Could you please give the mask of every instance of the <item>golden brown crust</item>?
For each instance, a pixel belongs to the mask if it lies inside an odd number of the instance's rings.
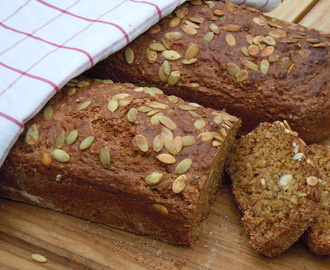
[[[1,176],[0,195],[50,208],[81,217],[150,236],[175,244],[191,245],[197,235],[198,223],[207,213],[221,179],[224,159],[240,125],[240,120],[224,112],[205,108],[195,103],[188,103],[174,96],[170,97],[165,96],[160,89],[144,87],[139,88],[131,84],[113,84],[102,81],[94,82],[87,80],[73,80],[49,102],[48,106],[26,125],[26,129],[13,148],[0,171]],[[167,163],[170,158],[175,161]],[[162,141],[157,143],[156,137]]]

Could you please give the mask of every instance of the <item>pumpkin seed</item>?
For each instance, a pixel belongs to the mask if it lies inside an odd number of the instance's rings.
[[[235,8],[234,4],[229,0],[226,0],[225,3],[226,9],[230,12],[234,12]]]
[[[214,38],[214,34],[215,36],[214,32],[208,32],[208,34],[207,32],[203,38],[204,43],[207,43],[211,42]]]
[[[195,143],[196,141],[195,137],[191,135],[186,135],[188,136],[183,136],[182,138],[183,144],[183,146],[189,146]]]
[[[76,86],[80,88],[83,87],[87,86],[91,83],[88,81],[81,81],[77,82]]]
[[[164,115],[162,114],[164,113],[157,113],[150,118],[150,123],[153,125],[158,125],[160,124],[159,117]]]
[[[118,103],[119,106],[121,107],[125,107],[129,105],[133,100],[134,99],[133,96],[128,96],[124,98],[119,100]]]
[[[227,70],[231,76],[235,77],[236,74],[241,70],[239,66],[234,63],[227,63]]]
[[[163,50],[165,51],[161,51],[163,52],[161,53],[163,57],[169,60],[170,60],[174,61],[177,60],[181,58],[181,55],[177,52],[173,50]]]
[[[168,79],[169,76],[166,74],[165,75],[164,68],[165,67],[161,66],[158,72],[158,76],[161,82],[162,82],[166,83]]]
[[[43,116],[45,120],[48,120],[52,118],[53,114],[53,109],[50,105],[48,106],[44,109]]]
[[[287,74],[288,75],[290,75],[292,72],[295,65],[294,62],[293,65],[292,63],[288,69]]]
[[[141,134],[137,134],[139,135],[136,135],[134,139],[137,146],[139,150],[141,150],[143,152],[147,152],[149,148],[147,139]]]
[[[47,262],[47,258],[39,254],[32,254],[31,258],[33,258],[31,259],[39,263],[45,263]]]
[[[261,52],[261,56],[263,57],[271,55],[274,51],[275,48],[272,46],[268,46],[264,48]]]
[[[252,36],[248,34],[247,36],[246,34],[246,39],[248,43],[248,44],[252,45],[253,43],[253,37]]]
[[[179,98],[177,96],[171,95],[169,97],[168,95],[168,100],[172,103],[176,104],[178,102]]]
[[[279,67],[279,68],[284,69],[288,68],[291,64],[291,60],[287,57],[284,57],[281,61]]]
[[[200,24],[201,24],[206,20],[202,17],[196,17],[188,16],[187,19],[193,22]]]
[[[178,108],[182,108],[180,109],[187,111],[194,110],[198,109],[196,107],[189,105],[182,104],[178,106],[180,107]]]
[[[51,165],[52,159],[51,155],[46,151],[43,151],[41,155],[41,160],[42,164],[46,166],[47,167],[49,167]]]
[[[257,35],[259,36],[255,36],[253,39],[253,43],[257,45],[259,45],[260,41],[265,37],[261,35]]]
[[[161,31],[161,29],[160,25],[157,24],[153,26],[150,28],[150,33],[155,34]]]
[[[132,108],[128,111],[127,116],[128,121],[132,122],[133,123],[137,120],[138,114],[138,110],[136,108]]]
[[[65,134],[62,133],[57,136],[56,141],[55,143],[57,148],[62,148],[65,142]]]
[[[173,134],[171,130],[167,128],[162,126],[161,129],[161,134],[164,139],[167,138],[171,139],[172,141],[174,137],[173,138]]]
[[[166,60],[165,60],[162,65],[163,67],[163,72],[167,75],[169,76],[171,72],[171,68],[170,63]]]
[[[153,204],[152,206],[154,210],[161,214],[165,215],[169,215],[167,214],[169,213],[166,207],[160,204]]]
[[[220,115],[216,115],[213,119],[214,122],[219,125],[220,124],[223,122],[223,117]]]
[[[177,154],[177,150],[174,144],[174,140],[173,139],[165,138],[164,139],[164,147],[170,154],[175,155]]]
[[[259,69],[257,65],[251,61],[250,61],[246,59],[242,59],[241,61],[244,66],[252,70],[257,71]]]
[[[270,65],[268,60],[267,59],[263,59],[260,64],[260,69],[263,74],[266,74],[269,70]]]
[[[138,112],[139,111],[146,113],[150,112],[152,109],[150,107],[146,106],[141,106],[138,108]]]
[[[278,41],[281,43],[286,43],[291,44],[299,42],[298,41],[298,40],[293,38],[287,37],[288,38],[283,38]]]
[[[53,159],[59,162],[68,162],[70,158],[69,154],[67,154],[64,150],[60,149],[55,149],[51,151],[51,155]]]
[[[39,133],[38,126],[35,124],[34,124],[30,126],[27,131],[26,135],[25,140],[29,145],[33,145],[38,141],[39,137]]]
[[[185,20],[186,25],[187,25],[195,29],[199,29],[200,28],[199,25],[189,20]]]
[[[114,99],[113,99],[109,101],[108,106],[108,110],[112,112],[116,111],[119,105],[118,101]]]
[[[205,4],[209,6],[208,7],[212,9],[215,5],[216,4],[212,1],[205,1]]]
[[[160,123],[161,123],[167,128],[171,130],[173,130],[177,129],[177,127],[175,123],[168,117],[164,116],[160,116],[159,119]]]
[[[220,27],[213,23],[211,23],[209,27],[210,30],[215,34],[219,34],[220,32]]]
[[[213,12],[213,14],[217,16],[222,16],[226,14],[222,11],[223,10],[218,9],[215,9]]]
[[[171,86],[172,86],[178,83],[179,79],[180,81],[181,73],[178,71],[173,71],[172,73],[171,71],[169,78],[168,76],[167,84]]]
[[[176,136],[173,140],[173,144],[176,150],[175,153],[176,154],[180,153],[183,147],[183,140],[181,136]]]
[[[89,101],[86,101],[80,104],[77,108],[78,111],[82,110],[86,108],[91,104],[91,100],[87,100]]]
[[[187,59],[183,59],[182,61],[182,65],[183,64],[187,65],[196,63],[198,60],[197,58],[193,58],[188,60]]]
[[[159,114],[159,110],[152,110],[147,113],[148,118],[149,116],[153,116],[157,114],[158,112]]]
[[[163,177],[163,174],[159,172],[153,172],[149,174],[145,179],[146,184],[149,185],[154,185],[159,183]]]
[[[174,164],[176,161],[175,157],[172,156],[172,155],[165,153],[161,154],[160,154],[156,156],[157,159],[163,163],[168,164]]]
[[[80,147],[79,145],[80,150],[85,150],[89,148],[92,144],[94,142],[94,138],[96,137],[93,136],[89,136],[87,137],[81,142]]]
[[[232,24],[228,24],[224,26],[223,29],[227,31],[234,32],[238,32],[240,30],[240,26],[238,25]]]
[[[221,142],[217,140],[215,140],[212,142],[212,146],[217,147],[219,147],[221,144]]]
[[[266,24],[268,23],[259,17],[255,17],[254,19],[253,17],[253,22],[254,22],[259,25],[264,26],[268,25]]]
[[[179,174],[183,174],[187,172],[190,168],[192,165],[192,159],[188,158],[183,160],[177,165],[177,166],[175,170],[175,173]]]
[[[181,32],[167,32],[165,35],[165,36],[168,40],[175,41],[181,39],[183,35],[182,34]]]
[[[276,42],[273,37],[269,36],[268,36],[264,38],[263,37],[262,42],[266,43],[266,44],[271,46],[276,45]]]
[[[153,62],[157,60],[157,56],[158,56],[156,51],[153,50],[149,48],[147,48],[146,51],[146,55],[148,59],[149,60]]]
[[[259,52],[259,48],[258,46],[253,44],[254,45],[250,45],[248,48],[248,51],[250,55],[254,56],[258,54]]]
[[[72,87],[70,87],[67,91],[67,95],[70,96],[74,95],[76,93],[77,89],[78,88]]]
[[[268,34],[270,36],[276,38],[282,38],[287,36],[285,35],[287,35],[285,31],[280,29],[273,29],[269,31]]]
[[[145,93],[150,94],[152,96],[156,96],[158,94],[163,94],[163,91],[156,87],[145,87],[143,88]]]
[[[269,63],[270,62],[272,63],[278,61],[280,58],[280,56],[278,55],[272,54],[268,56]]]
[[[212,133],[213,132],[203,132],[199,134],[197,138],[204,142],[206,142],[212,140],[214,137]]]
[[[156,42],[154,43],[149,44],[149,48],[154,51],[161,52],[167,49],[165,47],[162,43]]]
[[[182,18],[188,15],[189,11],[188,8],[184,7],[180,8],[176,10],[175,9],[175,14],[180,18]]]
[[[241,51],[243,54],[244,55],[249,57],[250,55],[247,47],[243,46],[242,48],[241,46]]]
[[[166,110],[170,108],[165,104],[161,103],[160,103],[156,101],[152,101],[146,104],[147,105],[152,108],[157,109],[164,109]]]
[[[230,46],[235,46],[236,44],[236,40],[234,36],[230,33],[228,35],[227,33],[225,37],[226,43]]]
[[[131,97],[131,95],[127,93],[120,93],[115,95],[114,94],[113,99],[122,99],[126,98]]]
[[[322,42],[318,39],[314,38],[307,38],[306,40],[307,42],[312,44],[316,44]]]
[[[162,135],[159,135],[155,136],[155,137],[153,141],[153,149],[156,153],[157,152],[161,151],[164,145],[164,137],[163,139]]]
[[[316,44],[312,44],[313,47],[318,48],[325,47],[323,48],[327,47],[327,44],[324,42],[323,42]]]
[[[166,113],[170,116],[172,116],[176,114],[175,110],[171,109],[169,109],[169,111],[168,109]]]
[[[235,75],[238,82],[242,82],[246,80],[248,77],[248,72],[246,70],[242,70],[240,71]]]
[[[194,28],[186,24],[182,24],[184,25],[181,25],[182,30],[187,34],[190,35],[195,35],[197,34],[197,30]]]
[[[70,145],[74,143],[76,140],[78,136],[78,130],[75,130],[71,131],[68,135],[66,139],[66,145]]]
[[[105,167],[109,167],[110,165],[111,158],[110,156],[110,152],[107,147],[102,147],[102,148],[100,152],[100,158],[101,164]]]
[[[189,60],[196,57],[199,52],[199,46],[197,44],[193,44],[189,46],[185,54],[185,58],[188,60]]]
[[[186,182],[187,176],[184,174],[181,175],[175,179],[175,180],[172,185],[172,188],[173,192],[177,194],[178,193],[182,192],[186,186]]]
[[[128,64],[132,64],[134,60],[134,54],[133,50],[129,47],[126,47],[125,50],[125,59]]]
[[[194,121],[194,126],[197,130],[201,130],[205,127],[206,123],[204,119],[196,119],[198,120]]]
[[[194,111],[188,111],[191,116],[192,114],[192,116],[197,118],[201,118],[203,117]]]
[[[169,24],[170,27],[175,27],[179,25],[181,20],[179,17],[176,17],[172,19]]]

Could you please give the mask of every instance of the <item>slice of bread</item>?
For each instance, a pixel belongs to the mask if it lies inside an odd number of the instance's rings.
[[[250,243],[256,251],[269,257],[273,257],[288,249],[307,229],[316,219],[318,215],[319,185],[319,174],[317,168],[312,166],[310,161],[306,155],[307,146],[290,127],[286,121],[282,122],[277,121],[272,124],[268,123],[262,123],[255,129],[247,135],[239,139],[232,149],[226,165],[226,170],[232,181],[232,187],[236,202],[243,213],[243,224],[250,238]]]
[[[330,191],[330,146],[317,145],[313,144],[308,147],[309,149],[308,153],[313,163],[319,168],[322,180],[319,185],[320,187],[320,191],[319,216],[317,220],[307,231],[304,236],[305,241],[312,252],[319,255],[330,255]]]

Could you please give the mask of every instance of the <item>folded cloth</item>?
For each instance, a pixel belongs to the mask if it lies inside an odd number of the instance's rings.
[[[123,47],[163,17],[167,15],[186,0],[155,0],[151,1],[125,0],[68,0],[64,1],[46,0],[1,0],[0,5],[0,75],[0,168],[9,151],[24,128],[24,124],[36,114],[61,87],[70,80],[91,67],[101,60]],[[265,8],[268,4],[268,0],[241,0],[233,1],[239,4],[250,4],[257,8]]]
[[[232,2],[239,5],[244,4],[250,7],[252,7],[259,10],[263,12],[269,12],[276,8],[283,0],[231,0],[231,2]],[[222,1],[225,2],[225,0]]]

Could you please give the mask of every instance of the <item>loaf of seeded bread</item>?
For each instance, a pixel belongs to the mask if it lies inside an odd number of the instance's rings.
[[[247,135],[240,138],[231,151],[226,164],[226,171],[231,178],[234,197],[243,214],[242,222],[250,238],[250,243],[256,251],[269,257],[273,257],[288,249],[294,243],[298,240],[318,216],[319,187],[319,172],[307,155],[306,145],[289,126],[286,122],[277,121],[272,124],[268,123],[262,123],[255,129]]]
[[[304,236],[305,241],[312,252],[319,255],[330,255],[330,146],[316,145],[315,144],[308,146],[308,153],[312,160],[313,164],[319,168],[321,174],[322,180],[319,185],[320,189],[319,217],[315,223],[309,228]]]
[[[195,1],[185,3],[169,16],[159,22],[125,48],[104,60],[86,73],[92,77],[112,78],[117,81],[151,85],[161,88],[168,94],[174,94],[186,100],[200,103],[207,107],[225,109],[230,113],[241,118],[243,122],[241,132],[247,133],[257,126],[260,122],[282,120],[287,120],[290,125],[307,143],[316,142],[330,135],[330,93],[329,80],[330,74],[329,65],[330,53],[329,46],[330,36],[321,34],[314,30],[309,30],[302,26],[267,18],[260,12],[241,6],[234,5],[230,2]]]
[[[136,87],[131,84],[117,84],[106,81],[93,81],[87,79],[71,81],[49,102],[48,106],[28,123],[24,132],[10,152],[0,171],[0,195],[6,197],[59,211],[140,234],[144,234],[177,245],[191,245],[198,234],[199,223],[207,214],[221,180],[225,158],[235,139],[236,132],[240,125],[239,119],[225,112],[202,107],[196,103],[187,103],[175,96],[165,96],[160,89],[153,87]]]

